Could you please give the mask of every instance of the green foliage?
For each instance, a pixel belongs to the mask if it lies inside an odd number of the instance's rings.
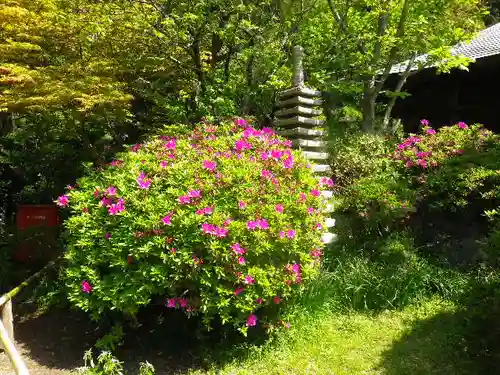
[[[246,332],[245,320],[251,327],[255,311],[264,322],[267,315],[301,288],[302,281],[307,281],[316,273],[319,252],[311,252],[321,248],[321,227],[324,217],[321,211],[325,201],[319,196],[319,185],[303,155],[290,149],[290,143],[274,135],[271,129],[255,130],[241,119],[215,126],[205,123],[188,135],[176,137],[160,136],[145,143],[132,146],[130,152],[120,154],[112,165],[79,180],[78,185],[57,200],[64,207],[69,199],[72,216],[66,221],[67,243],[65,278],[71,303],[90,313],[93,318],[113,309],[130,315],[159,297],[170,308],[181,308],[189,315],[201,313],[207,326],[216,315],[225,323],[233,323]]]
[[[91,349],[84,353],[85,366],[77,369],[78,374],[85,375],[123,375],[124,371],[123,362],[121,362],[110,352],[104,351],[99,354],[95,362],[93,356]],[[155,375],[155,368],[148,362],[141,362],[137,375]]]

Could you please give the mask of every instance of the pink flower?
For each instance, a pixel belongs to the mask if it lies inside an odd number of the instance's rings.
[[[287,237],[291,239],[293,239],[296,235],[296,231],[294,230],[288,230],[287,233]]]
[[[235,119],[234,122],[237,125],[243,127],[245,127],[247,124],[246,120],[242,119]]]
[[[152,181],[151,179],[147,179],[147,177],[145,173],[143,172],[142,171],[136,180],[138,184],[139,188],[144,189],[149,189],[150,186]]]
[[[247,319],[247,326],[251,327],[256,326],[258,320],[256,315],[255,314],[251,314]]]
[[[279,150],[272,150],[271,153],[271,157],[276,160],[280,160],[283,155],[284,155],[283,151]]]
[[[285,238],[285,232],[284,231],[280,231],[279,234],[279,235],[281,239]]]
[[[432,129],[427,129],[426,132],[427,134],[432,135],[436,134],[436,130]]]
[[[245,289],[244,287],[239,287],[235,289],[233,293],[237,296],[241,294]]]
[[[241,255],[245,254],[246,250],[247,249],[242,248],[240,244],[238,243],[236,243],[231,246],[231,247],[234,252],[239,255]]]
[[[137,152],[142,146],[140,144],[136,144],[132,146],[131,145],[130,150],[133,152]]]
[[[298,200],[302,202],[306,201],[307,199],[307,195],[305,193],[301,192],[299,195],[299,199]]]
[[[204,223],[200,226],[202,227],[202,231],[207,234],[215,234],[216,226],[212,224],[206,223]]]
[[[313,214],[315,212],[314,208],[311,207],[310,206],[307,210],[309,214]]]
[[[105,237],[105,239],[109,240],[111,237],[111,233],[107,232],[104,237]]]
[[[220,227],[216,227],[215,231],[215,235],[222,238],[227,236],[228,232],[228,230],[224,228]]]
[[[109,164],[114,167],[119,166],[124,162],[121,160],[114,160]]]
[[[258,299],[257,297],[256,303],[260,305],[263,303],[263,299],[259,297]]]
[[[178,198],[179,203],[182,204],[189,204],[191,202],[191,198],[188,196],[183,195]]]
[[[179,297],[178,302],[181,308],[186,308],[188,305],[188,301],[184,298],[180,298]]]
[[[176,308],[177,305],[176,300],[175,298],[171,298],[169,299],[168,299],[167,303],[167,307],[170,308]]]
[[[191,198],[200,198],[201,196],[201,192],[198,190],[192,190],[188,192],[188,196]]]
[[[284,211],[284,206],[281,204],[279,204],[275,206],[275,208],[276,212],[281,213],[285,212]]]
[[[283,164],[284,168],[290,169],[293,168],[294,164],[294,160],[292,155],[291,155],[286,159],[284,160]]]
[[[299,264],[295,263],[291,266],[291,268],[292,272],[297,274],[301,272],[301,269]]]
[[[273,299],[273,300],[275,304],[280,304],[281,300],[282,299],[278,296],[275,296]]]
[[[117,215],[117,214],[122,212],[125,211],[124,203],[123,199],[119,199],[117,203],[116,204],[112,204],[108,207],[108,211],[109,215]]]
[[[269,224],[267,220],[265,219],[260,219],[256,221],[258,228],[262,229],[263,230],[269,229]]]
[[[426,119],[422,119],[420,122],[421,125],[423,126],[427,126],[429,125],[429,121]]]
[[[274,135],[275,133],[273,129],[268,127],[264,127],[263,129],[262,127],[262,133],[263,133],[270,136]]]
[[[203,167],[208,170],[213,171],[216,169],[217,163],[213,161],[205,160],[203,162]]]
[[[269,159],[269,153],[267,152],[262,152],[261,155],[261,159],[264,161]]]
[[[171,225],[172,224],[171,221],[173,213],[169,213],[169,214],[161,219],[163,224],[167,225]]]
[[[238,205],[240,209],[243,209],[247,207],[247,203],[243,201],[239,201]]]
[[[269,178],[273,177],[273,175],[271,171],[267,170],[262,170],[261,172],[261,176],[265,178]]]
[[[196,212],[197,215],[206,215],[204,214],[208,215],[212,213],[213,211],[211,207],[206,207],[202,209],[198,209]]]
[[[414,166],[414,163],[412,161],[408,161],[405,163],[406,167],[410,168]]]
[[[83,280],[81,283],[81,289],[84,293],[88,294],[92,292],[93,288],[90,283],[86,280]]]
[[[258,224],[256,221],[248,221],[247,225],[248,229],[253,230],[257,228]]]
[[[255,279],[252,276],[248,275],[245,278],[245,283],[250,285],[255,283]]]
[[[106,207],[110,206],[113,202],[111,198],[103,198],[102,200],[101,198],[100,204],[101,206]]]
[[[223,224],[225,226],[229,226],[230,224],[233,220],[230,218],[229,218],[225,220]]]
[[[315,189],[311,190],[311,195],[314,197],[319,197],[321,194],[322,193],[318,190]]]
[[[110,187],[108,187],[107,191],[106,189],[106,194],[109,196],[115,196],[117,193],[117,188],[112,186]]]
[[[65,195],[61,195],[63,196],[58,197],[56,202],[58,206],[63,207],[67,207],[69,204],[69,196]]]
[[[315,226],[315,228],[319,230],[323,229],[323,225],[319,223],[318,222]]]
[[[177,252],[177,248],[171,248],[170,251],[171,253],[175,254]]]
[[[466,129],[468,128],[467,124],[463,122],[459,122],[457,125],[458,127],[462,129]]]
[[[252,147],[252,145],[250,143],[243,139],[239,139],[235,144],[235,148],[237,151],[241,151],[251,149]]]
[[[162,168],[166,168],[168,166],[168,162],[166,161],[162,161],[161,160],[160,165]]]
[[[417,162],[417,164],[423,168],[427,168],[427,161],[422,159],[419,159]]]
[[[320,184],[321,186],[328,185],[326,186],[332,187],[334,184],[332,179],[330,178],[325,177],[321,177],[320,180]]]
[[[238,263],[241,265],[243,265],[247,262],[246,261],[244,257],[240,257],[238,259]]]
[[[176,140],[175,138],[170,140],[163,146],[167,149],[170,150],[175,150],[176,148]]]
[[[319,249],[315,249],[310,252],[310,255],[315,258],[321,257],[322,253],[323,252]]]

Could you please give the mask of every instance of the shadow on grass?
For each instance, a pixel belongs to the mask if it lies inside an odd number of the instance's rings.
[[[491,375],[500,373],[500,281],[496,281],[482,284],[475,282],[458,301],[460,307],[454,312],[438,314],[429,319],[418,321],[406,335],[393,344],[392,348],[385,353],[382,365],[388,375],[399,375],[403,374],[422,375],[442,374],[465,375]]]

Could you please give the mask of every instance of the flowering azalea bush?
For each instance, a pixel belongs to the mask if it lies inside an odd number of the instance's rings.
[[[422,131],[418,134],[412,134],[394,147],[394,151],[385,157],[388,162],[382,170],[373,171],[372,175],[360,179],[349,187],[341,196],[339,207],[341,215],[338,221],[338,230],[348,237],[358,236],[369,241],[372,236],[397,230],[410,224],[415,225],[417,216],[421,219],[419,225],[431,225],[435,225],[438,218],[449,212],[455,212],[471,205],[473,201],[482,213],[496,203],[490,199],[499,200],[500,194],[494,187],[498,185],[499,149],[499,140],[497,135],[479,125],[469,126],[462,122],[436,130],[431,127],[428,121],[422,119]]]
[[[325,202],[320,192],[322,185],[332,185],[331,179],[314,177],[310,166],[301,153],[291,150],[291,142],[278,137],[270,128],[256,130],[243,119],[215,126],[203,122],[193,132],[176,137],[163,135],[133,146],[105,168],[79,180],[77,185],[56,200],[58,204],[71,210],[72,215],[65,223],[67,234],[65,277],[70,301],[96,318],[107,311],[116,310],[133,315],[141,307],[160,297],[167,309],[181,309],[188,315],[202,313],[207,326],[215,316],[239,327],[243,332],[265,320],[265,311],[285,302],[316,272],[322,252],[323,210]]]

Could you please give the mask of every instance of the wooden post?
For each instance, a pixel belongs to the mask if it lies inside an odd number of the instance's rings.
[[[10,339],[8,331],[0,319],[0,341],[3,345],[5,351],[15,371],[16,375],[29,375],[29,372],[21,357],[19,353],[16,349],[13,343]]]

